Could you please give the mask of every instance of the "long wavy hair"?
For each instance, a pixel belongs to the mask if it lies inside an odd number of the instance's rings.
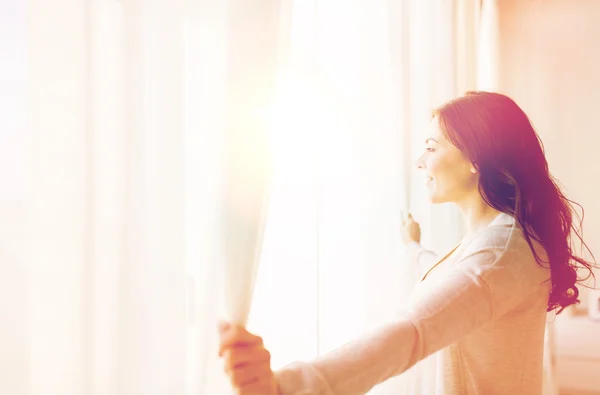
[[[480,92],[468,92],[463,96],[450,101],[433,111],[433,115],[438,117],[441,127],[449,140],[464,153],[479,172],[479,190],[483,198],[489,205],[497,210],[513,216],[520,225],[538,263],[544,267],[548,267],[536,252],[531,240],[539,242],[545,249],[550,265],[552,286],[548,304],[548,311],[558,309],[557,315],[568,306],[579,302],[578,282],[587,280],[593,274],[594,263],[575,255],[573,243],[577,239],[594,260],[593,255],[582,238],[583,207],[564,196],[555,178],[550,174],[542,143],[526,114],[513,100],[500,93]],[[572,220],[574,212],[579,219],[579,227],[575,227]],[[586,277],[577,277],[580,271],[588,272]],[[574,209],[574,204],[581,209],[581,217]]]

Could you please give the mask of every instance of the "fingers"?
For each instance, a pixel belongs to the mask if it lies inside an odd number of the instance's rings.
[[[249,364],[255,364],[270,363],[271,357],[270,352],[261,346],[256,346],[252,347],[243,347],[229,348],[222,353],[225,360],[224,370],[228,373],[245,366]]]
[[[273,373],[270,367],[271,357],[269,351],[264,348],[262,338],[251,333],[241,326],[224,322],[219,323],[220,344],[219,354],[224,360],[224,370],[229,377],[236,394],[243,395],[273,394],[277,393]]]
[[[271,373],[267,372],[258,376],[254,379],[242,385],[236,385],[232,383],[234,390],[236,395],[244,395],[251,394],[255,395],[274,394],[278,393]]]
[[[221,340],[220,338],[219,356],[222,356],[224,351],[228,348],[232,347],[241,346],[249,347],[254,346],[262,346],[263,344],[262,338],[254,335],[249,332],[244,328],[242,326],[233,324],[231,325],[223,323],[219,325]]]
[[[237,368],[237,369],[227,372],[234,387],[240,388],[246,386],[258,383],[271,375],[270,370],[270,364],[268,362],[257,365],[249,365]]]
[[[413,217],[411,213],[409,211],[405,217],[404,211],[402,211],[400,212],[401,216],[401,222],[403,226],[412,222],[415,222]]]
[[[230,328],[231,324],[229,322],[223,321],[219,321],[218,326],[219,333],[221,333],[225,331]]]

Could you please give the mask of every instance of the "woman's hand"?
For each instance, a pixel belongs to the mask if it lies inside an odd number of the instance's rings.
[[[401,231],[402,235],[402,239],[405,245],[407,245],[413,241],[420,244],[421,236],[421,232],[419,224],[415,221],[409,212],[408,215],[405,219],[404,214],[402,214],[402,226]]]
[[[273,372],[270,366],[270,353],[265,349],[261,338],[252,334],[242,327],[238,325],[221,322],[219,326],[220,340],[219,355],[224,359],[225,365],[225,371],[228,375],[231,383],[237,395],[278,395],[277,386]]]

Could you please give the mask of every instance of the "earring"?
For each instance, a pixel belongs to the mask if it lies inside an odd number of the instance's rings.
[[[476,174],[477,172],[477,170],[473,167],[471,167],[471,173]]]

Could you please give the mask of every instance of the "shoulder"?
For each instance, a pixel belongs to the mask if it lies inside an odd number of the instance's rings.
[[[550,275],[548,260],[544,249],[540,244],[532,240],[532,245],[535,250],[535,254],[528,242],[522,229],[512,222],[507,221],[502,223],[491,225],[473,238],[464,250],[463,257],[477,257],[477,259],[469,259],[469,269],[473,271],[487,281],[499,281],[503,280],[519,283],[524,281],[530,283],[538,283],[547,280]],[[536,260],[536,254],[541,260],[542,265]]]
[[[512,216],[502,213],[486,228],[478,233],[468,241],[465,250],[465,254],[472,253],[481,250],[488,250],[498,257],[500,256],[517,254],[523,258],[527,257],[534,258],[532,248],[527,240],[523,231],[518,223]],[[532,241],[532,244],[536,251],[537,255],[545,255],[545,251],[539,243]]]

